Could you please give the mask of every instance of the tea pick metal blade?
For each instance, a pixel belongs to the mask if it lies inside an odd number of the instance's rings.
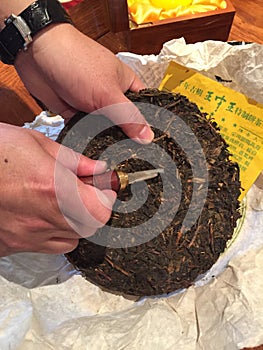
[[[156,169],[152,169],[143,171],[140,171],[132,173],[128,173],[128,183],[131,184],[149,179],[156,177],[159,173],[160,174],[164,172],[164,169],[160,168]]]

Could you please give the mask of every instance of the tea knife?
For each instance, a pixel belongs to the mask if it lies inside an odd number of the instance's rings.
[[[125,189],[128,185],[133,183],[142,181],[156,177],[159,174],[164,172],[164,169],[160,168],[156,169],[152,169],[148,170],[129,173],[123,171],[115,170],[111,170],[101,174],[83,177],[78,177],[83,183],[94,186],[99,189],[103,190],[104,189],[110,189],[116,192]]]

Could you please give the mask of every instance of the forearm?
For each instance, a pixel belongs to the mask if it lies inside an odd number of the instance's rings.
[[[20,13],[31,4],[34,0],[1,0],[0,3],[0,31],[4,26],[4,20],[12,14],[18,15]]]

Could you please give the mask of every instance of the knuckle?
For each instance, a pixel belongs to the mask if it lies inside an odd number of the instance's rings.
[[[59,254],[63,254],[68,253],[72,251],[78,246],[79,240],[77,239],[72,239],[70,240],[69,240],[63,245],[59,248],[55,248],[52,253]]]
[[[72,251],[78,246],[79,240],[80,239],[62,239],[58,241],[48,241],[43,245],[41,249],[38,249],[38,252],[46,254],[64,254],[68,253]]]
[[[5,246],[6,244],[7,249],[10,253],[10,254],[19,252],[26,251],[28,247],[27,246],[26,242],[25,242],[17,237],[13,237],[5,241]]]

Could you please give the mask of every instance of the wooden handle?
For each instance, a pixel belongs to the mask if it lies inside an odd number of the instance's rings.
[[[80,180],[84,183],[88,185],[91,185],[101,190],[106,189],[110,189],[116,192],[118,192],[120,188],[120,182],[119,177],[116,171],[109,171],[107,172],[102,174],[91,176],[83,177],[79,177]]]

